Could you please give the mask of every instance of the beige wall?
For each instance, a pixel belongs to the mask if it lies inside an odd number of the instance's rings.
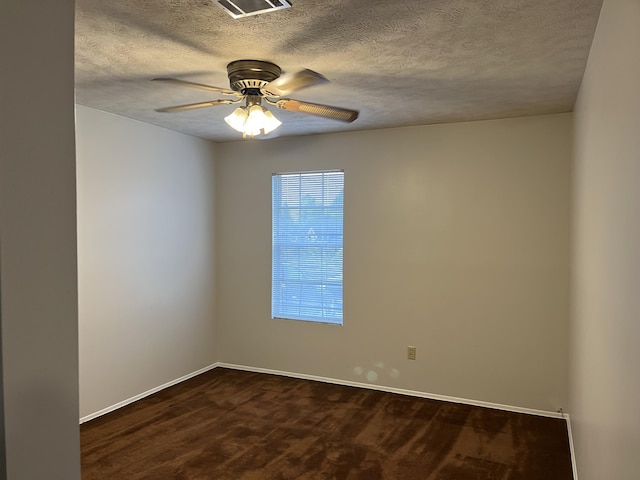
[[[571,114],[270,140],[237,142],[219,145],[216,178],[217,318],[220,338],[219,361],[388,386],[524,407],[554,411],[567,405],[567,355],[569,303],[569,205],[572,115]],[[345,172],[344,327],[270,319],[271,179],[272,172],[344,168]],[[417,346],[417,361],[406,359],[407,345]]]
[[[78,480],[80,476],[78,421],[77,286],[76,269],[76,230],[73,71],[73,41],[74,2],[70,0],[55,1],[35,0],[29,2],[9,0],[0,2],[0,58],[2,62],[0,85],[0,262],[2,340],[7,472],[0,471],[0,478],[11,480]]]
[[[216,359],[214,323],[214,171],[213,143],[85,107],[77,106],[79,314],[80,350],[80,415],[85,416],[212,364]]]
[[[640,287],[640,79],[640,3],[636,0],[605,0],[576,108],[575,229],[575,264],[572,336],[571,409],[580,480],[602,479],[633,480],[640,478]]]

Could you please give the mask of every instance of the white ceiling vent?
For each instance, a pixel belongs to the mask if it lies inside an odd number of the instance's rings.
[[[291,2],[284,0],[217,0],[217,3],[220,5],[235,19],[241,18],[253,15],[266,13],[291,7]]]

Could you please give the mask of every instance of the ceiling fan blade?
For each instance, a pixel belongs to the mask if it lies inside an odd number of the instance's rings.
[[[161,108],[154,110],[160,112],[167,113],[171,113],[190,110],[208,107],[215,106],[223,104],[231,104],[236,102],[229,100],[210,100],[212,101],[201,102],[190,104],[180,105]]]
[[[153,81],[159,81],[168,83],[172,83],[178,85],[210,91],[218,92],[227,95],[241,96],[242,94],[233,90],[228,89],[224,88],[207,85],[173,78],[154,78]]]
[[[305,69],[295,73],[283,75],[269,83],[261,89],[264,95],[277,97],[290,94],[295,91],[315,85],[330,82],[327,78],[318,73],[308,69]]]
[[[345,122],[352,122],[358,118],[359,113],[358,111],[332,106],[307,102],[291,99],[281,99],[276,102],[277,107],[286,110],[320,116]]]

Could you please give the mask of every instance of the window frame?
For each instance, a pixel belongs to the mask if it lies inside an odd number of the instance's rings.
[[[344,245],[344,199],[345,173],[343,169],[325,169],[272,173],[272,204],[271,219],[272,223],[271,292],[271,318],[342,326],[344,322],[344,265],[343,261]],[[316,216],[318,210],[322,211],[323,223],[318,224],[319,236],[311,227],[304,236],[301,232],[307,226],[295,225],[297,233],[294,241],[283,240],[284,235],[291,235],[294,230],[294,223],[283,227],[283,212],[289,212],[286,217],[291,219],[292,211],[297,211],[299,215],[309,215],[312,211]],[[299,276],[305,267],[320,279],[308,280],[294,279],[285,272],[287,255],[280,250],[286,248],[297,249],[298,262],[296,268]],[[303,207],[303,199],[313,197],[312,193],[305,193],[302,189],[302,178],[323,175],[319,185],[310,184],[316,188],[321,188],[321,205]],[[297,195],[291,197],[298,201],[292,206],[285,207],[282,196],[284,189],[282,181],[283,177],[297,177],[299,183]],[[316,270],[310,266],[309,261],[303,262],[301,255],[308,255],[309,250],[320,252],[321,263]],[[278,297],[283,298],[282,290],[290,289],[298,292],[297,302],[277,301]],[[337,175],[341,178],[338,190],[332,189],[331,183],[326,181],[324,175]],[[303,293],[303,289],[319,289],[317,293]],[[316,315],[308,312],[315,309],[323,312]],[[301,236],[306,237],[306,241],[298,242]],[[328,222],[324,222],[329,216],[334,217]],[[276,288],[279,281],[282,289]],[[277,188],[275,182],[280,179]],[[297,307],[298,313],[292,313]],[[316,242],[321,239],[319,244],[308,242]],[[328,192],[330,199],[325,198]],[[298,216],[296,224],[301,220]],[[307,313],[300,313],[306,309]]]

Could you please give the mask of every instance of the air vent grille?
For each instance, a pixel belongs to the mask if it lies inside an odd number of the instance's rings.
[[[236,19],[259,14],[267,13],[273,11],[289,8],[291,7],[291,2],[284,0],[217,0],[217,3],[225,9],[229,15]]]

